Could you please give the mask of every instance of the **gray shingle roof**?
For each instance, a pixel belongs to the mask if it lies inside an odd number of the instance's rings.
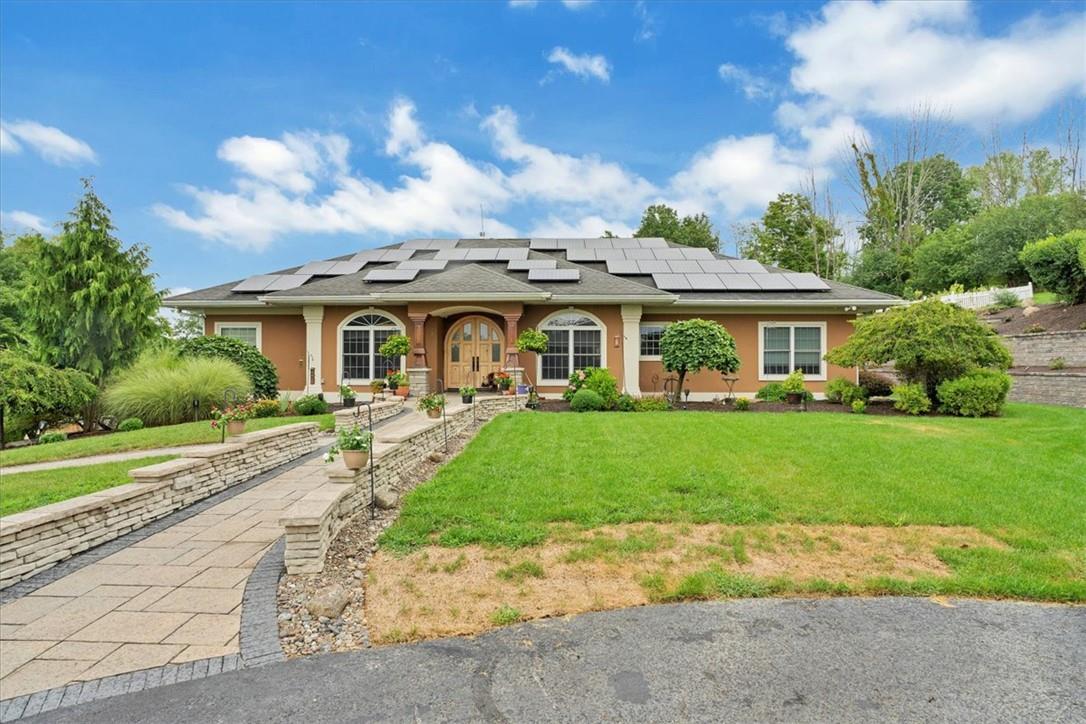
[[[331,277],[314,277],[302,286],[266,294],[236,293],[232,290],[242,279],[168,298],[167,304],[183,307],[223,304],[245,305],[302,303],[307,299],[318,299],[326,303],[339,298],[356,302],[361,296],[422,298],[428,295],[479,294],[523,295],[526,300],[543,297],[558,301],[565,297],[612,299],[638,299],[649,302],[656,297],[663,303],[749,304],[800,303],[824,304],[845,301],[872,304],[901,302],[898,297],[826,279],[829,289],[822,291],[716,291],[670,292],[656,288],[651,276],[621,276],[609,274],[603,262],[574,263],[567,261],[563,251],[529,251],[530,259],[554,259],[558,268],[578,269],[581,277],[575,282],[528,281],[528,271],[509,271],[505,263],[450,261],[443,270],[421,270],[412,282],[367,282],[363,279],[369,271],[390,265],[368,266],[357,273]],[[484,239],[458,239],[457,248],[529,247],[529,239]],[[431,259],[436,250],[416,250],[413,259]],[[299,265],[271,273],[287,274],[299,269]],[[334,260],[348,259],[353,255],[347,254]],[[399,243],[382,248],[399,248]],[[722,259],[733,258],[717,254]]]

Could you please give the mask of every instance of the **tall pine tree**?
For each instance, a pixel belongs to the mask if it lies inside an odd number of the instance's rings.
[[[147,343],[161,334],[161,323],[157,317],[162,295],[154,287],[154,275],[148,272],[150,261],[147,248],[138,244],[125,249],[115,236],[109,210],[95,194],[90,179],[83,179],[84,193],[58,236],[45,242],[31,260],[27,276],[33,281],[25,288],[26,329],[35,353],[42,361],[54,366],[82,370],[98,384],[114,370],[130,364]]]

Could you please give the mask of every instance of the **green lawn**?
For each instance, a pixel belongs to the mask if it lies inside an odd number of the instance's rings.
[[[130,482],[128,470],[169,460],[177,456],[153,456],[145,458],[78,467],[13,474],[0,472],[0,516],[7,515],[105,489]]]
[[[149,428],[128,432],[99,435],[44,445],[37,445],[0,451],[0,466],[6,466],[76,458],[108,453],[215,442],[220,440],[221,432],[211,428],[208,421]],[[319,422],[322,430],[331,430],[335,424],[331,413],[322,415],[264,418],[249,420],[246,425],[246,431],[253,431],[302,422]]]
[[[828,414],[607,413],[503,415],[487,425],[463,453],[442,469],[433,481],[408,494],[400,520],[383,536],[385,546],[404,551],[435,541],[448,547],[473,543],[511,547],[538,544],[548,538],[551,524],[565,522],[585,527],[641,521],[746,524],[780,522],[898,526],[912,524],[972,526],[1008,544],[1008,548],[941,549],[936,552],[955,573],[949,580],[873,581],[864,592],[933,592],[1086,601],[1086,410],[1011,403],[1004,417],[991,419],[907,418]]]
[[[1054,304],[1060,301],[1058,297],[1054,292],[1035,292],[1033,299],[1033,303],[1036,305],[1043,305]]]

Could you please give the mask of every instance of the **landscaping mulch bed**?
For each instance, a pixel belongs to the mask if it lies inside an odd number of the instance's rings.
[[[1036,327],[1048,332],[1081,330],[1086,328],[1086,304],[1071,305],[1061,304],[1053,304],[1036,307],[1007,309],[995,312],[981,313],[981,319],[989,323],[1000,334],[1019,334],[1028,333]]]
[[[375,509],[373,518],[368,510],[352,519],[338,534],[327,554],[324,571],[318,574],[284,576],[280,580],[277,599],[279,635],[284,652],[290,658],[313,654],[356,649],[371,646],[365,612],[365,594],[363,583],[370,560],[377,549],[378,538],[398,518],[404,494],[431,479],[440,467],[463,449],[477,431],[478,426],[449,439],[449,454],[434,453],[393,490],[397,496],[396,504],[388,509]],[[346,594],[347,605],[337,617],[314,616],[306,607],[317,595],[326,594],[337,586]]]
[[[740,413],[734,406],[715,402],[690,402],[674,408],[669,412],[695,411],[725,413]],[[753,401],[747,412],[803,413],[801,406],[784,403]],[[894,409],[891,399],[876,399],[868,402],[865,414],[891,416],[908,416],[904,412]],[[822,400],[807,402],[806,412],[820,412],[853,414],[850,408],[843,405]],[[547,412],[571,412],[570,403],[564,400],[541,400],[540,411]]]

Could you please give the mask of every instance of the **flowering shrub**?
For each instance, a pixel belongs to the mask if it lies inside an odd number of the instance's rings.
[[[617,387],[617,381],[608,369],[591,367],[573,372],[569,378],[569,386],[563,394],[564,399],[572,401],[574,395],[583,387],[594,391],[603,399],[606,409],[613,409],[618,403],[619,394]]]
[[[419,399],[416,406],[419,411],[426,412],[433,410],[441,410],[445,405],[445,396],[439,392],[435,392],[424,396]]]
[[[735,409],[738,411],[745,411],[750,410],[751,402],[748,398],[744,397],[738,397],[734,403]]]
[[[229,405],[224,409],[213,406],[211,410],[211,427],[215,429],[219,428],[221,424],[226,424],[232,422],[243,422],[254,417],[254,404],[251,402],[246,402],[233,405]]]
[[[503,390],[506,390],[512,387],[513,381],[512,377],[506,371],[499,371],[494,375],[495,381],[498,387]]]

